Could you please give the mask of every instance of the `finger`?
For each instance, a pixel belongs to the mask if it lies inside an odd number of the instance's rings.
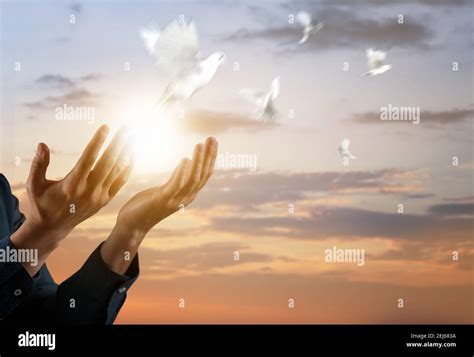
[[[107,137],[109,131],[109,127],[103,124],[95,133],[83,152],[80,158],[71,172],[70,175],[80,178],[87,178],[96,160],[101,148],[105,141]]]
[[[205,161],[203,166],[203,170],[201,174],[201,178],[200,183],[198,187],[198,191],[202,189],[207,182],[211,176],[213,172],[217,154],[218,142],[213,138],[208,138],[206,144],[207,144]]]
[[[164,191],[166,195],[176,195],[181,189],[184,185],[185,180],[190,160],[184,157],[175,169],[172,175],[168,181],[165,186],[165,191]]]
[[[101,184],[106,178],[112,170],[119,155],[123,147],[127,141],[126,136],[126,132],[123,126],[116,134],[113,139],[96,164],[89,177],[91,181],[95,184]]]
[[[209,136],[206,140],[204,145],[205,149],[203,168],[201,172],[201,179],[205,177],[206,175],[212,158],[210,154],[211,154],[215,140],[214,138],[210,137]]]
[[[186,161],[185,168],[183,168],[183,174],[180,176],[179,181],[179,185],[178,183],[179,188],[175,193],[174,198],[181,200],[185,196],[186,186],[186,182],[187,182],[190,175],[190,173],[192,169],[192,160],[191,160],[187,158],[185,159]]]
[[[107,190],[109,190],[112,184],[120,174],[127,165],[129,164],[131,151],[131,144],[127,143],[122,149],[118,158],[109,174],[103,183],[103,187]]]
[[[200,179],[203,165],[204,161],[204,149],[202,144],[197,144],[195,147],[191,167],[187,176],[186,181],[181,194],[186,195],[190,193],[198,186]]]
[[[214,168],[216,158],[217,154],[217,141],[211,139],[214,138],[210,138],[205,142],[208,146],[206,152],[206,157],[203,166],[203,170],[201,175],[201,179],[198,186],[194,188],[194,190],[189,193],[185,199],[184,204],[186,206],[193,202],[199,192],[204,186],[212,175]]]
[[[37,149],[37,151],[33,160],[31,166],[27,183],[28,190],[33,193],[37,193],[46,180],[46,173],[50,160],[50,152],[48,146],[43,143],[39,143]]]
[[[132,154],[129,160],[129,164],[123,168],[122,172],[121,172],[112,184],[109,190],[109,198],[113,198],[120,190],[128,180],[130,176],[134,166],[135,162],[134,156]]]
[[[209,177],[210,177],[214,174],[215,166],[218,150],[218,143],[216,140],[216,143],[214,151],[212,154],[213,156],[211,161],[209,173]]]

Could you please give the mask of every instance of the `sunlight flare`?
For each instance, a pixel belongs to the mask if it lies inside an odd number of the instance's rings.
[[[182,139],[178,134],[175,125],[167,112],[156,107],[151,107],[149,102],[131,101],[123,112],[124,118],[123,122],[129,127],[131,132],[134,137],[134,146],[133,150],[136,162],[136,170],[143,172],[169,171],[173,169],[179,161],[180,155],[178,148],[182,145]]]

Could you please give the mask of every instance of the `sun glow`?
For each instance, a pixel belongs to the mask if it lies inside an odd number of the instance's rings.
[[[182,138],[178,134],[170,113],[156,107],[152,108],[149,101],[146,103],[135,102],[130,103],[122,113],[125,125],[130,128],[131,133],[134,137],[134,146],[133,150],[135,159],[135,170],[143,172],[168,171],[173,169],[179,162],[182,155],[179,150],[182,146]]]

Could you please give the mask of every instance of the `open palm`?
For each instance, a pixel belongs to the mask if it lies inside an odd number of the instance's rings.
[[[118,216],[117,223],[123,230],[133,233],[138,233],[143,236],[155,225],[162,220],[193,201],[199,192],[213,174],[217,151],[217,141],[213,138],[208,138],[205,143],[196,145],[194,151],[193,160],[183,159],[174,171],[171,177],[166,184],[143,191],[137,194],[124,205],[121,209]]]

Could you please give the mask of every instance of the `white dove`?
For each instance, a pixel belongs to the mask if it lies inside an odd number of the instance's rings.
[[[160,100],[160,105],[163,106],[171,102],[179,102],[187,100],[197,91],[209,83],[215,74],[218,68],[225,58],[224,54],[220,52],[215,52],[205,59],[202,59],[199,50],[198,37],[195,25],[192,21],[188,23],[184,22],[179,22],[175,20],[160,31],[157,27],[153,26],[141,29],[140,33],[146,47],[150,54],[155,58],[157,67],[171,79]]]
[[[367,63],[370,70],[360,76],[373,76],[384,73],[392,68],[392,65],[385,64],[386,52],[378,50],[369,49],[366,51],[367,57]]]
[[[280,79],[278,76],[273,79],[271,84],[270,91],[266,92],[261,89],[242,89],[240,92],[241,95],[254,102],[257,106],[257,111],[258,119],[264,119],[265,121],[272,118],[276,113],[274,103],[279,94],[280,88]]]
[[[304,11],[299,11],[296,16],[296,20],[303,26],[303,35],[298,44],[302,44],[305,43],[312,33],[315,33],[319,31],[323,28],[323,23],[321,22],[315,24],[310,14]]]
[[[340,157],[345,158],[356,159],[356,157],[351,154],[349,150],[350,141],[348,138],[344,138],[341,142],[338,148],[338,153]]]

